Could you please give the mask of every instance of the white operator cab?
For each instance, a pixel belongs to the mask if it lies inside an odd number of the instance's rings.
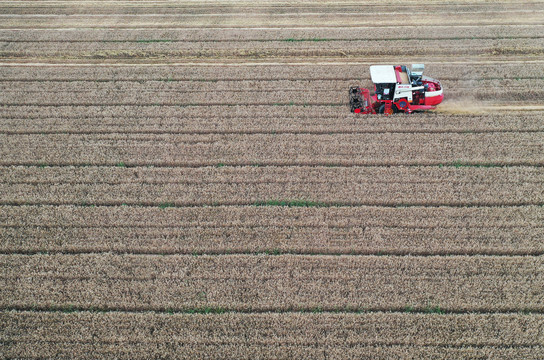
[[[378,100],[391,100],[395,102],[403,98],[407,99],[408,102],[412,102],[413,94],[414,91],[423,90],[425,86],[412,86],[417,84],[417,82],[410,81],[417,77],[421,78],[424,67],[424,64],[414,64],[412,67],[412,74],[406,66],[380,65],[376,65],[370,66],[370,72],[372,81],[375,85],[376,89],[376,95]]]

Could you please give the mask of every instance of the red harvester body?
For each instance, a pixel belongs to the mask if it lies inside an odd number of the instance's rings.
[[[375,89],[375,94],[371,95],[368,89],[357,87],[350,87],[349,91],[351,111],[355,113],[368,114],[374,114],[378,113],[387,115],[399,112],[410,113],[414,111],[422,111],[435,109],[437,105],[441,103],[443,99],[443,88],[439,81],[423,75],[424,64],[413,64],[411,70],[405,66],[383,65],[374,65],[370,67],[371,76]]]

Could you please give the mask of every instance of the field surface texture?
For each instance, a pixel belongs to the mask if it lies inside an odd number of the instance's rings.
[[[303,1],[148,1],[0,0],[0,358],[127,359],[544,359],[544,7],[543,1]],[[348,86],[371,87],[369,65],[426,63],[425,74],[441,80],[446,98],[434,113],[356,116],[349,112]]]

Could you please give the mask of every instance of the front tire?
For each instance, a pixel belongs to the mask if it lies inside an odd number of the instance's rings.
[[[389,111],[386,115],[389,115],[394,114],[398,112],[398,110],[394,104],[393,103]],[[382,104],[379,108],[378,113],[381,114],[385,114],[385,104]]]

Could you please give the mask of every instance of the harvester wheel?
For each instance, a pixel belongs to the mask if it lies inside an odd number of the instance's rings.
[[[391,108],[390,108],[388,113],[386,113],[386,115],[390,115],[398,112],[398,111],[397,107],[393,104],[392,104]],[[385,112],[385,104],[382,104],[379,108],[378,113],[380,114],[384,114]]]

